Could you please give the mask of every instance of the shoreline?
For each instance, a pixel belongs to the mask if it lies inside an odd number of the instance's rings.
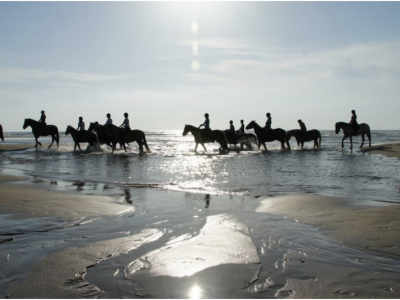
[[[22,151],[32,149],[36,148],[34,146],[36,145],[32,144],[7,144],[0,142],[0,152],[5,152],[18,151]],[[42,147],[44,146],[40,146],[38,147]]]
[[[398,143],[386,143],[378,145],[372,145],[371,147],[365,148],[361,148],[360,151],[364,153],[380,154],[388,157],[392,157],[399,158],[400,160],[400,142],[396,142]]]
[[[0,191],[1,215],[5,214],[10,215],[15,219],[21,219],[47,217],[53,217],[65,220],[76,220],[80,218],[92,216],[103,216],[116,215],[134,210],[133,208],[117,202],[114,198],[107,196],[78,194],[71,191],[63,190],[53,190],[43,185],[38,185],[28,182],[29,178],[24,176],[6,175],[0,174]]]

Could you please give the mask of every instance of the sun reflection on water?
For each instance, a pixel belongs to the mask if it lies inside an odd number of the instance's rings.
[[[200,287],[196,285],[192,287],[191,287],[189,291],[188,298],[191,299],[197,299],[201,298],[202,292]]]

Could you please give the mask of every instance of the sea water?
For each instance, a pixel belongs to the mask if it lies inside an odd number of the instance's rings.
[[[86,144],[80,145],[84,151],[74,151],[72,138],[61,133],[60,146],[47,149],[52,139],[42,137],[38,140],[45,146],[30,150],[0,153],[0,168],[5,169],[16,169],[33,176],[53,181],[67,182],[74,186],[78,182],[81,189],[89,188],[94,185],[111,185],[124,187],[158,189],[215,195],[227,194],[232,195],[265,196],[311,193],[333,196],[348,197],[359,200],[361,205],[368,200],[395,202],[400,201],[399,188],[400,184],[398,176],[400,160],[379,155],[364,154],[358,150],[362,139],[356,136],[353,140],[354,147],[351,151],[349,141],[345,139],[345,148],[341,147],[342,134],[336,134],[332,131],[322,131],[322,148],[313,150],[313,142],[306,142],[303,151],[298,147],[294,138],[290,140],[292,151],[282,151],[279,141],[267,143],[267,151],[254,145],[252,149],[231,146],[227,154],[218,153],[219,144],[206,144],[207,151],[202,150],[201,144],[194,153],[195,142],[192,135],[182,136],[181,131],[151,131],[145,133],[151,153],[140,154],[136,142],[130,144],[127,152],[117,149],[112,155],[109,146],[102,145],[100,151],[93,148],[86,152]],[[384,143],[396,142],[400,140],[400,131],[383,131],[372,131],[372,141],[374,145]],[[35,144],[31,132],[5,133],[6,143]],[[368,147],[367,137],[363,147]]]

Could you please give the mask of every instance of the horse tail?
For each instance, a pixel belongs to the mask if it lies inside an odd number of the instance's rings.
[[[148,153],[152,153],[152,152],[147,143],[144,133],[143,134],[143,140],[144,146],[145,146]]]
[[[0,123],[0,138],[4,143],[4,137],[2,125]]]
[[[55,133],[56,131],[55,137],[57,145],[57,149],[59,145],[59,140],[60,138],[58,129],[55,125]]]
[[[365,124],[367,128],[367,136],[369,140],[369,146],[371,146],[371,133],[370,128],[368,124]]]
[[[222,131],[223,137],[224,142],[225,150],[228,151],[228,140],[227,140],[225,132]]]
[[[100,151],[100,144],[98,136],[96,132],[94,130],[93,132],[96,138],[98,148]]]
[[[318,148],[321,148],[322,144],[321,143],[321,135],[319,131],[318,134],[319,132],[318,143]]]

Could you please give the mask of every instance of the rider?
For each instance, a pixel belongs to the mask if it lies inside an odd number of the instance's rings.
[[[307,131],[306,126],[302,121],[300,118],[298,121],[300,128],[301,131],[305,133]]]
[[[85,123],[83,121],[83,117],[79,117],[79,120],[77,130],[81,131],[85,131]]]
[[[43,109],[41,112],[40,120],[39,118],[39,123],[43,125],[46,125],[46,117],[45,112]]]
[[[243,120],[240,120],[241,126],[240,128],[236,133],[240,134],[244,134],[245,133],[244,122]]]
[[[272,118],[270,113],[266,113],[267,119],[266,124],[264,128],[265,135],[266,134],[268,134],[268,131],[272,130],[271,129],[272,122]]]
[[[107,120],[105,124],[105,125],[112,124],[113,124],[113,121],[112,121],[110,113],[106,113],[108,114],[105,116],[107,116]]]
[[[200,124],[199,128],[202,128],[200,127],[204,126],[203,135],[203,137],[208,135],[210,131],[210,125],[209,114],[207,113],[205,115],[204,114],[205,120],[203,124]]]
[[[123,122],[120,126],[120,128],[124,128],[127,131],[131,130],[130,129],[129,121],[128,117],[128,113],[124,113],[124,116],[125,118]]]
[[[355,110],[353,110],[351,111],[352,115],[351,119],[349,123],[349,125],[350,123],[353,130],[353,135],[356,135],[357,133],[358,127],[357,116]]]
[[[233,142],[234,144],[236,141],[236,133],[235,128],[233,124],[233,122],[234,121],[230,120],[230,125],[229,134],[231,138],[231,139]]]

